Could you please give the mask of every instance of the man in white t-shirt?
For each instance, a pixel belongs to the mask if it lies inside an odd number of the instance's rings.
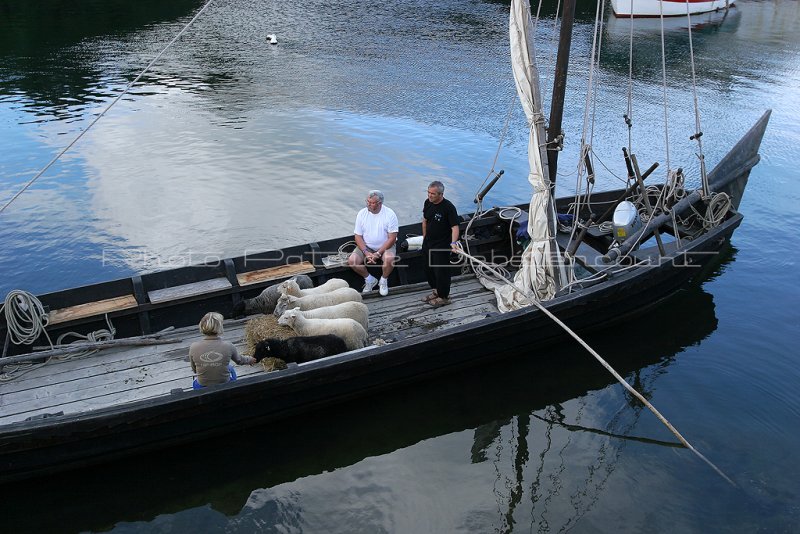
[[[396,256],[396,249],[395,245],[398,231],[398,220],[394,211],[383,205],[384,197],[383,192],[376,190],[370,190],[366,200],[367,207],[360,210],[356,218],[354,233],[354,237],[357,247],[348,259],[348,264],[353,270],[364,278],[365,284],[362,293],[369,293],[378,283],[380,296],[388,295],[388,278],[393,269]],[[377,264],[382,262],[382,275],[380,281],[370,274],[365,265]]]

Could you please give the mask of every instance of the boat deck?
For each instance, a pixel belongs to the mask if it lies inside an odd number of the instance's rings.
[[[196,326],[174,329],[162,337],[176,342],[156,345],[115,347],[102,350],[92,355],[75,358],[54,359],[9,381],[0,382],[0,425],[49,415],[77,413],[170,394],[173,389],[191,390],[192,374],[188,359],[188,346],[199,338]],[[388,297],[379,297],[375,290],[363,300],[370,310],[370,343],[382,340],[388,343],[454,327],[485,318],[487,314],[498,313],[493,292],[486,290],[471,274],[454,278],[451,292],[452,304],[434,309],[421,301],[431,291],[425,283],[390,289]],[[245,347],[244,328],[249,319],[225,320],[225,339],[230,340],[243,352]],[[236,366],[240,380],[265,371],[259,366]]]

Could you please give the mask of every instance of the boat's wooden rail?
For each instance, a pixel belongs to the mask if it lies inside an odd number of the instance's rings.
[[[50,311],[48,315],[48,324],[53,325],[74,321],[88,317],[135,308],[138,304],[135,297],[131,294],[73,306],[66,308],[58,309]]]
[[[305,261],[268,268],[237,274],[237,281],[240,286],[248,286],[253,284],[285,279],[302,274],[308,274],[316,272],[316,268],[311,262]]]
[[[218,277],[207,280],[147,291],[145,299],[138,299],[134,293],[106,298],[51,310],[48,314],[48,325],[64,325],[99,316],[130,310],[147,304],[156,305],[180,302],[192,298],[219,292],[226,293],[235,287],[227,277]],[[313,273],[316,269],[312,263],[306,262],[284,265],[237,274],[236,285],[242,287],[284,279],[301,274]]]
[[[241,299],[253,297],[268,286],[301,274],[309,275],[316,286],[333,277],[344,278],[353,287],[358,287],[362,280],[342,261],[326,265],[325,258],[335,256],[348,237],[317,242],[223,260],[208,264],[188,266],[42,295],[40,299],[48,312],[48,334],[56,334],[72,331],[84,334],[104,327],[110,320],[119,338],[154,333],[170,326],[180,327],[196,324],[205,312],[213,310],[228,316]],[[500,218],[496,213],[490,213],[472,222],[469,243],[471,254],[492,254],[502,249],[510,249],[510,245],[501,245],[508,237],[508,221]],[[422,251],[398,251],[398,260],[389,285],[395,287],[416,283],[424,280]],[[421,223],[400,227],[399,239],[421,234]],[[463,232],[471,220],[463,217],[460,225]],[[12,350],[9,355],[25,349]]]
[[[148,298],[151,303],[156,304],[183,299],[199,295],[203,295],[211,292],[228,290],[233,287],[230,281],[224,277],[213,279],[155,290],[148,292]]]

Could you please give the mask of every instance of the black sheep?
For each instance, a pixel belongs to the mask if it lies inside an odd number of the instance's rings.
[[[290,362],[303,363],[348,351],[345,343],[340,337],[330,334],[324,335],[291,337],[283,340],[271,338],[258,342],[253,355],[257,362],[267,357],[279,358],[288,363]]]

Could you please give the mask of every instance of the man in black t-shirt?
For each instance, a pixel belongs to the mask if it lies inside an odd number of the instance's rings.
[[[449,296],[453,268],[450,263],[449,258],[451,251],[456,249],[459,237],[459,223],[456,208],[450,201],[444,198],[444,185],[439,181],[432,181],[427,189],[428,197],[424,204],[422,226],[423,239],[422,252],[425,259],[425,270],[428,282],[433,291],[424,299],[426,303],[436,307],[450,303]]]

